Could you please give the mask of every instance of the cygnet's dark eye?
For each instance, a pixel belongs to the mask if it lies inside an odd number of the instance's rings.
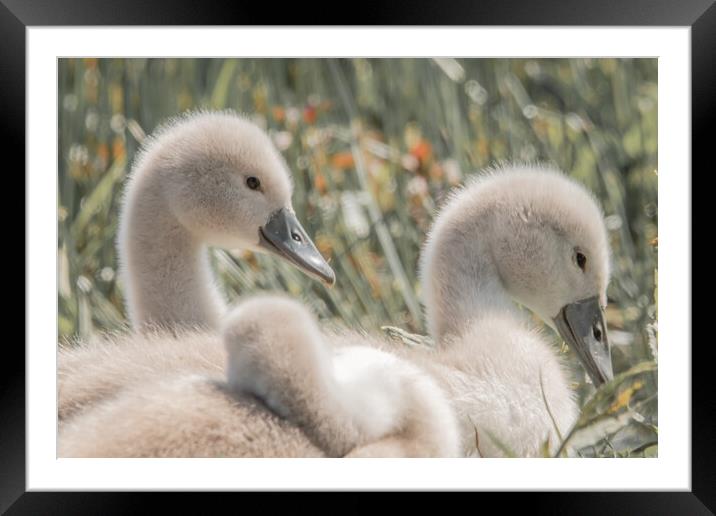
[[[259,179],[253,176],[251,176],[246,179],[246,185],[252,190],[257,190],[259,189],[261,184],[260,183]]]
[[[576,260],[577,264],[582,271],[584,271],[585,270],[587,258],[584,254],[578,251],[576,253]]]

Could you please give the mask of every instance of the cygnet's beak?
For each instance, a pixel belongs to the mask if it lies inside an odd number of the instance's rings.
[[[599,302],[599,296],[590,298],[565,305],[554,319],[557,329],[564,340],[574,349],[582,364],[597,387],[613,378],[613,373],[610,348],[603,311]]]
[[[294,214],[289,210],[282,208],[273,213],[269,218],[266,224],[259,228],[259,246],[270,252],[278,255],[290,262],[306,273],[330,285],[335,284],[335,273],[319,252]]]

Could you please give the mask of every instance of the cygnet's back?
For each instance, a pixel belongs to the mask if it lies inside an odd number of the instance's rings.
[[[104,343],[97,344],[90,362],[86,349],[80,356],[82,360],[73,363],[70,356],[65,360],[59,383],[60,391],[72,388],[71,382],[83,387],[73,390],[71,400],[61,395],[58,457],[321,457],[324,453],[309,441],[300,429],[269,411],[262,403],[250,396],[239,395],[227,388],[224,376],[226,356],[220,340],[198,333],[184,336],[180,350],[170,336],[155,336],[141,347],[122,347],[122,353],[116,353]],[[132,364],[133,357],[142,359]],[[117,346],[128,344],[120,341]]]

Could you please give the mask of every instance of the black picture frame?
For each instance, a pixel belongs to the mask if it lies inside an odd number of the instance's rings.
[[[0,0],[0,103],[3,121],[1,144],[7,156],[19,156],[17,170],[25,166],[25,144],[26,29],[31,26],[78,25],[341,25],[347,22],[358,25],[471,25],[691,26],[692,106],[692,168],[707,175],[711,168],[708,130],[716,114],[716,6],[713,0],[590,0],[550,1],[468,0],[438,2],[423,0],[383,2],[350,6],[340,2],[282,3],[280,8],[267,3],[251,3],[222,0],[211,3],[186,0],[159,0],[149,4],[140,0]],[[691,492],[595,493],[537,493],[503,496],[497,502],[502,510],[516,508],[527,502],[531,513],[568,514],[712,514],[716,509],[716,442],[713,422],[716,411],[709,374],[714,362],[714,345],[707,341],[692,345],[692,488]],[[27,514],[140,512],[149,510],[148,494],[105,493],[25,492],[25,352],[19,345],[11,346],[6,342],[0,372],[0,513]],[[357,511],[378,505],[368,496],[345,506]],[[414,494],[411,499],[425,509],[430,509],[422,495]],[[202,513],[211,510],[209,501],[201,500]],[[227,504],[225,499],[212,499],[212,503]],[[180,502],[185,509],[190,507],[182,496]],[[699,313],[695,303],[692,311]],[[25,275],[33,273],[25,268]]]

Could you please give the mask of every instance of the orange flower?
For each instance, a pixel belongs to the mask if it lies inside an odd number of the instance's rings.
[[[634,394],[644,386],[643,382],[637,379],[632,385],[628,387],[619,394],[614,402],[610,406],[607,410],[608,413],[613,413],[617,412],[621,409],[627,407]]]
[[[432,155],[432,148],[429,142],[424,139],[420,139],[410,150],[410,154],[411,154],[423,163]]]
[[[315,107],[313,106],[306,106],[303,111],[303,115],[304,121],[308,124],[312,124],[315,122],[317,115],[317,111]]]
[[[341,170],[348,169],[354,167],[354,159],[351,151],[347,151],[334,154],[331,158],[331,165],[335,168]]]
[[[109,149],[107,144],[105,143],[100,143],[97,148],[96,152],[98,157],[104,162],[108,162],[107,161],[109,157]]]
[[[325,177],[321,173],[317,173],[314,180],[314,186],[317,191],[322,195],[326,193],[327,189],[327,183]]]
[[[276,105],[272,107],[272,115],[275,121],[280,122],[282,122],[285,118],[285,109],[281,106]]]
[[[109,147],[106,143],[99,143],[96,149],[96,153],[98,165],[96,166],[101,170],[105,170],[109,161],[109,156],[110,152]]]
[[[113,139],[112,152],[114,159],[124,158],[126,153],[124,142],[121,137],[117,137]]]

